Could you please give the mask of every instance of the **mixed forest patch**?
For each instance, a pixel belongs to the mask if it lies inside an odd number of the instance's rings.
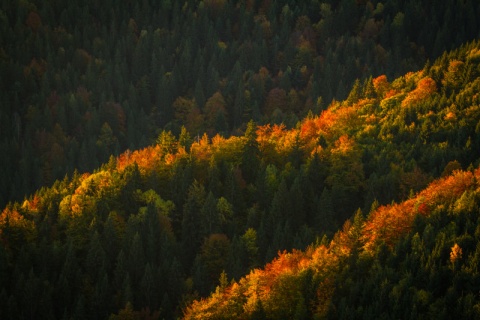
[[[135,150],[151,145],[164,128],[178,135],[183,124],[194,138],[206,131],[211,139],[217,133],[226,137],[242,134],[251,118],[259,124],[284,124],[291,129],[311,111],[316,114],[327,108],[332,100],[343,101],[358,78],[360,82],[385,74],[390,80],[422,67],[444,53],[478,37],[479,4],[473,0],[452,0],[423,3],[417,0],[399,1],[308,1],[304,2],[251,0],[179,1],[84,1],[64,2],[60,1],[14,0],[0,3],[0,102],[0,147],[3,153],[0,169],[0,208],[10,201],[20,201],[43,186],[49,186],[75,171],[92,172],[113,155],[117,156],[128,149]],[[452,69],[463,65],[452,65]]]
[[[474,1],[443,1],[427,7],[414,1],[350,1],[294,4],[289,1],[203,1],[89,2],[67,6],[63,3],[26,1],[1,4],[0,41],[1,98],[6,107],[0,110],[0,144],[4,150],[0,177],[0,318],[198,318],[325,319],[352,318],[475,318],[480,316],[478,264],[480,229],[478,215],[480,151],[480,49],[475,14],[480,9]],[[466,10],[445,10],[457,5]]]

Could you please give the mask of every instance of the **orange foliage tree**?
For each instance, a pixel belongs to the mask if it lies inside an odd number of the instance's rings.
[[[448,70],[444,73],[444,79],[442,80],[442,84],[448,89],[458,89],[462,84],[462,78],[464,71],[465,67],[465,63],[462,61],[457,60],[453,60],[449,62]]]
[[[127,151],[120,155],[117,162],[117,169],[122,172],[126,167],[136,162],[138,166],[141,173],[144,174],[152,170],[159,164],[160,160],[164,154],[160,145],[156,145],[154,146],[150,146],[141,150],[137,150],[133,152]]]
[[[34,222],[25,218],[18,210],[6,207],[0,215],[0,241],[7,250],[17,251],[26,243],[32,243],[37,235],[37,231]]]
[[[379,242],[383,242],[391,246],[403,235],[409,231],[417,214],[428,215],[437,207],[450,204],[472,186],[476,180],[480,177],[478,169],[474,174],[469,171],[455,171],[453,175],[432,182],[426,189],[422,191],[413,198],[402,203],[382,206],[372,213],[365,225],[362,238],[365,243],[365,249],[371,252]]]
[[[426,99],[430,96],[437,91],[437,87],[436,83],[433,79],[429,77],[425,77],[418,82],[416,89],[410,92],[402,102],[402,106],[407,106],[418,103]]]
[[[249,318],[262,306],[266,315],[270,318],[293,318],[295,314],[295,306],[304,303],[306,308],[310,308],[312,313],[322,317],[328,310],[329,302],[333,294],[333,284],[331,280],[332,274],[338,270],[338,258],[325,246],[310,247],[304,252],[294,249],[291,253],[283,252],[263,269],[254,269],[246,277],[224,289],[217,287],[217,291],[208,298],[195,301],[185,309],[184,319],[229,318]],[[315,297],[304,297],[303,283],[313,272],[319,284]]]
[[[390,84],[388,82],[386,75],[381,75],[373,79],[373,83],[375,90],[379,97],[383,97],[390,88]]]

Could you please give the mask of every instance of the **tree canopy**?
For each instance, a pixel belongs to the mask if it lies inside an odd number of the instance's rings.
[[[476,18],[480,6],[474,1],[443,1],[428,6],[417,1],[313,1],[298,4],[291,1],[172,1],[56,3],[49,1],[13,1],[0,6],[0,67],[4,108],[0,108],[0,141],[3,152],[0,189],[0,318],[262,318],[297,319],[320,318],[475,318],[479,316],[478,241],[478,181],[480,173],[480,46]]]

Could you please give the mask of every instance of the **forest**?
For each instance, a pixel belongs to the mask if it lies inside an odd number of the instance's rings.
[[[18,0],[0,4],[0,72],[1,76],[0,145],[3,151],[0,173],[0,316],[4,319],[398,319],[476,319],[480,317],[480,221],[479,217],[480,185],[480,25],[480,5],[474,1],[353,1],[237,1],[229,0],[179,1],[75,2]]]

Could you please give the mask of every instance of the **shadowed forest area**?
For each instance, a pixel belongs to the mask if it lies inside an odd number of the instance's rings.
[[[480,80],[479,5],[474,1],[440,1],[426,5],[420,1],[308,1],[142,1],[119,2],[14,1],[0,5],[0,68],[1,76],[0,144],[3,151],[0,172],[0,318],[73,319],[342,319],[403,318],[474,319],[480,316],[479,238]]]
[[[190,1],[144,1],[115,2],[107,1],[10,1],[2,3],[0,21],[0,61],[1,83],[0,144],[3,154],[0,176],[0,206],[15,201],[74,172],[88,172],[128,149],[135,150],[152,144],[164,128],[178,135],[183,124],[193,137],[207,132],[211,138],[217,133],[227,136],[241,134],[250,118],[260,124],[275,123],[293,127],[311,111],[316,115],[334,100],[340,101],[346,99],[356,79],[362,83],[370,77],[385,75],[390,79],[418,70],[444,53],[478,37],[479,4],[475,1],[435,1],[429,4],[418,1],[311,1],[300,3],[293,1],[228,1],[224,0]]]

